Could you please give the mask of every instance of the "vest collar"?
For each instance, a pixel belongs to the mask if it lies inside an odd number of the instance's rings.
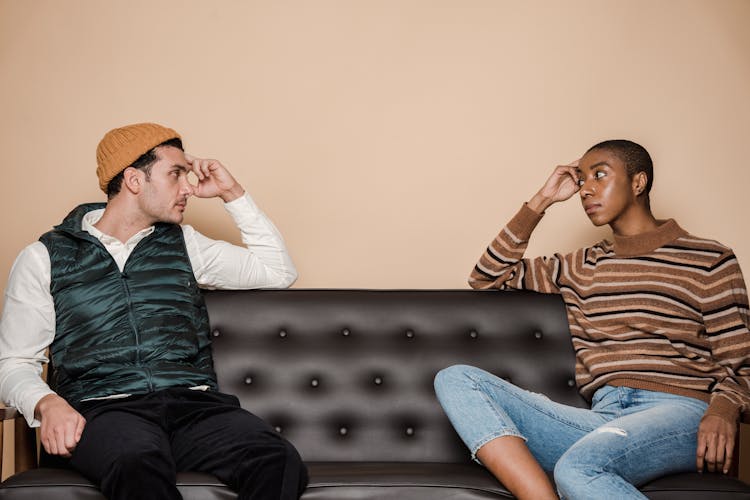
[[[75,207],[63,220],[60,224],[54,227],[55,230],[64,232],[73,236],[91,241],[98,241],[95,237],[82,229],[82,222],[85,215],[94,210],[104,209],[107,205],[104,203],[86,203]]]

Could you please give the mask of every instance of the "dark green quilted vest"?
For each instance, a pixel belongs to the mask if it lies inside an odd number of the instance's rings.
[[[75,407],[83,399],[126,393],[140,394],[177,386],[184,387],[207,385],[216,390],[216,379],[212,364],[207,311],[189,261],[180,225],[157,223],[153,233],[139,242],[129,257],[121,273],[112,257],[96,238],[81,229],[82,217],[89,211],[104,207],[104,204],[85,204],[74,209],[59,226],[41,236],[40,241],[48,248],[51,265],[51,290],[56,313],[56,334],[50,349],[52,368],[50,383],[53,389]]]

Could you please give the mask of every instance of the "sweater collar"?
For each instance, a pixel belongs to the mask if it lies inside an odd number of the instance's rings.
[[[616,255],[625,257],[646,254],[651,252],[678,238],[688,233],[678,225],[674,219],[662,220],[658,222],[658,227],[651,231],[631,236],[624,236],[614,235],[614,245],[613,249]]]

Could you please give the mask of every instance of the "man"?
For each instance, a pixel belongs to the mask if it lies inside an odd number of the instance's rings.
[[[295,449],[262,420],[239,407],[236,397],[219,393],[212,365],[207,312],[198,288],[285,288],[296,280],[296,271],[279,233],[221,162],[196,158],[183,152],[181,138],[174,130],[152,123],[140,123],[108,131],[97,148],[99,186],[109,197],[105,204],[84,204],[74,209],[61,224],[22,251],[11,270],[0,327],[0,397],[21,411],[31,426],[40,426],[41,442],[47,453],[69,458],[71,466],[98,484],[109,499],[180,499],[175,483],[176,470],[210,472],[237,491],[241,499],[299,498],[307,483],[307,472]],[[189,196],[222,199],[240,231],[245,248],[207,238],[188,226],[180,226]],[[47,347],[51,357],[50,386],[39,378]],[[191,172],[198,178],[194,185],[187,178]]]

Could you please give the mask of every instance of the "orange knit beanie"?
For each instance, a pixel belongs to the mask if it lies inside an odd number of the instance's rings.
[[[181,137],[178,133],[172,129],[153,123],[140,123],[114,129],[107,132],[99,143],[96,154],[98,167],[96,171],[100,187],[106,194],[107,186],[112,179],[130,165],[142,155],[165,141]]]

